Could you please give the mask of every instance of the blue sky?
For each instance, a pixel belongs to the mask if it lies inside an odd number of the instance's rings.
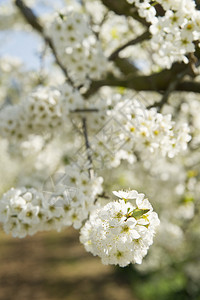
[[[10,56],[20,58],[25,64],[28,68],[33,69],[38,69],[39,67],[39,47],[41,39],[37,36],[29,33],[27,32],[15,31],[15,32],[8,30],[7,30],[3,32],[0,32],[0,45],[1,43],[0,52],[0,56]]]
[[[5,55],[20,58],[25,64],[29,69],[38,69],[40,65],[39,52],[42,44],[39,35],[35,34],[31,34],[28,32],[17,30],[5,30],[0,32],[0,57],[5,56]],[[36,15],[42,15],[40,14],[51,12],[52,8],[51,4],[54,3],[55,5],[55,0],[48,0],[48,6],[44,5],[42,0],[39,0],[37,5],[34,8]],[[56,0],[56,4],[57,8],[62,7],[62,0]],[[12,0],[0,0],[0,6],[10,2]]]

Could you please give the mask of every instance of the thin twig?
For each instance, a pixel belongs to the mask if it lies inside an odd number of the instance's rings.
[[[153,107],[157,107],[158,112],[160,112],[164,105],[165,104],[166,104],[169,98],[170,94],[174,91],[175,91],[177,86],[184,77],[184,76],[188,74],[188,69],[190,70],[190,66],[189,64],[188,68],[178,74],[176,76],[175,80],[171,81],[163,96],[161,100],[161,101],[158,102],[153,104],[153,105],[148,106],[147,109],[149,109]]]
[[[116,57],[118,57],[119,53],[124,49],[127,47],[132,45],[132,46],[142,42],[143,41],[149,39],[151,35],[150,35],[149,31],[145,31],[141,36],[136,37],[136,38],[129,41],[123,45],[121,46],[117,49],[109,56],[109,60],[115,60]]]
[[[26,6],[22,0],[15,0],[15,2],[16,6],[17,6],[27,22],[39,33],[47,44],[51,49],[56,61],[56,62],[60,67],[64,73],[70,84],[73,86],[73,82],[69,76],[67,69],[63,65],[57,55],[56,50],[53,43],[50,38],[46,36],[44,29],[40,23],[38,19],[34,13],[31,8],[30,9],[27,5]]]
[[[100,194],[96,195],[100,198],[109,199],[112,198],[106,194],[105,193],[104,191],[102,194]]]
[[[72,113],[83,113],[81,112],[85,113],[86,111],[86,113],[95,112],[99,112],[99,109],[94,108],[88,109],[90,108],[86,109],[76,109],[72,111],[69,112]]]
[[[102,27],[108,18],[109,12],[110,11],[106,11],[100,23],[96,25],[100,26],[99,27],[99,28],[103,28]],[[99,41],[99,37],[100,31],[96,32],[94,32],[96,36],[98,39]]]
[[[91,153],[91,148],[89,142],[87,128],[87,122],[86,118],[82,118],[82,124],[83,134],[85,139],[85,143],[87,154],[87,156],[90,166],[88,170],[89,176],[91,178],[93,178],[94,174],[93,173],[92,165],[93,165],[92,157],[90,151]]]

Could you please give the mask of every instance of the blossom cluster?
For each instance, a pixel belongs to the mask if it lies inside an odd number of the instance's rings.
[[[51,223],[50,218],[48,220],[48,213],[45,209],[41,194],[40,194],[34,189],[25,189],[27,188],[15,189],[13,188],[6,192],[3,196],[0,203],[0,222],[3,223],[3,228],[6,233],[12,233],[13,237],[17,237],[24,238],[27,234],[30,235],[36,234],[35,233],[40,230],[44,230],[45,226],[47,229],[48,222]]]
[[[172,158],[183,151],[187,149],[187,145],[191,138],[188,124],[184,122],[178,123],[176,124],[172,119],[172,115],[168,114],[164,115],[160,113],[159,114],[155,108],[150,109],[146,109],[136,97],[133,100],[123,95],[114,106],[113,110],[107,110],[107,117],[101,129],[91,139],[91,150],[94,162],[101,163],[107,168],[119,166],[121,160],[127,160],[130,164],[136,161],[135,153],[141,158],[145,159],[151,155],[151,157],[160,156]],[[89,127],[94,127],[92,120],[90,120]]]
[[[7,138],[13,143],[28,140],[28,136],[39,135],[44,137],[53,136],[59,132],[61,133],[65,130],[67,122],[71,113],[83,109],[96,109],[97,113],[92,111],[87,115],[88,121],[88,132],[91,143],[91,149],[94,160],[102,161],[106,166],[117,167],[122,159],[134,162],[133,150],[139,153],[143,158],[150,154],[160,154],[171,158],[187,148],[187,143],[190,141],[189,128],[186,123],[178,124],[172,121],[172,116],[159,113],[154,109],[148,109],[144,107],[136,97],[132,99],[127,95],[109,98],[104,101],[100,98],[94,97],[89,101],[85,101],[79,91],[67,83],[64,83],[56,89],[54,88],[40,87],[33,92],[23,101],[19,104],[15,105],[6,105],[0,112],[0,136]],[[73,114],[73,124],[82,126],[81,119],[81,114]]]
[[[81,227],[84,220],[87,219],[89,213],[95,206],[96,195],[102,192],[102,188],[101,185],[103,181],[101,177],[95,177],[91,179],[84,173],[80,173],[77,168],[70,166],[66,168],[66,172],[62,179],[64,183],[59,182],[55,187],[54,191],[45,191],[41,192],[35,189],[19,188],[12,188],[4,194],[0,202],[0,220],[6,233],[12,233],[13,236],[22,238],[28,235],[32,235],[39,231],[55,230],[59,231],[64,227],[73,225],[77,229]],[[68,183],[72,183],[69,185],[65,185]]]
[[[156,8],[153,1],[147,0],[143,1],[135,0],[126,0],[130,3],[134,3],[138,10],[139,15],[147,20],[151,24],[150,31],[152,35],[151,46],[154,52],[153,56],[156,63],[164,67],[170,68],[173,62],[178,61],[182,61],[185,63],[189,62],[186,54],[195,52],[195,42],[199,40],[200,34],[200,12],[195,7],[195,2],[192,0],[182,1],[178,0],[174,1],[165,1],[161,0],[155,1],[163,7],[164,11],[163,16],[157,16]]]
[[[123,113],[126,115],[126,119],[122,118],[124,121],[124,125],[126,129],[130,134],[127,138],[127,142],[130,147],[135,149],[139,153],[144,156],[148,155],[149,152],[155,154],[160,153],[164,156],[173,157],[180,152],[187,149],[187,144],[191,138],[189,134],[189,127],[186,122],[177,126],[172,120],[172,115],[170,114],[164,115],[157,112],[155,108],[149,109],[143,108],[142,105],[138,105],[138,101],[132,102],[129,101],[127,105],[124,106],[124,103],[118,104],[123,106]]]
[[[0,112],[0,135],[11,140],[17,142],[23,141],[27,136],[32,134],[37,135],[45,135],[45,133],[52,134],[59,128],[65,124],[66,118],[70,111],[77,108],[83,107],[84,103],[83,99],[79,92],[73,89],[69,84],[65,83],[57,89],[53,88],[41,87],[37,88],[34,92],[30,93],[26,99],[19,104],[5,106]]]
[[[133,190],[128,192],[118,191],[120,192],[112,192],[120,199],[114,202],[110,202],[104,206],[92,212],[89,219],[81,229],[80,241],[84,244],[85,248],[94,255],[100,256],[103,264],[118,264],[122,267],[126,266],[132,262],[133,263],[141,264],[143,258],[147,253],[150,246],[153,242],[153,237],[155,233],[156,229],[159,224],[159,219],[148,200],[144,198],[144,194],[139,194],[137,191]]]
[[[83,84],[86,84],[88,79],[99,79],[106,70],[107,68],[107,60],[96,37],[90,28],[88,23],[82,14],[74,11],[67,10],[65,13],[61,13],[57,16],[54,19],[47,31],[48,36],[50,36],[52,40],[57,53],[58,57],[62,63],[67,68],[70,77],[73,81],[75,86],[79,86]]]
[[[20,141],[27,137],[27,135],[32,134],[40,134],[45,132],[48,127],[50,132],[56,127],[62,124],[60,122],[61,112],[61,108],[58,103],[60,98],[60,93],[56,90],[52,90],[43,88],[39,88],[36,92],[31,93],[28,98],[23,101],[18,105],[9,105],[4,107],[0,112],[0,131],[2,136],[12,140],[13,141]]]
[[[131,263],[141,264],[143,258],[152,244],[156,229],[159,224],[159,219],[148,200],[144,198],[144,194],[140,194],[134,190],[127,192],[112,192],[121,199],[111,202],[102,207],[93,205],[97,193],[102,192],[101,188],[102,178],[97,178],[89,183],[85,176],[77,176],[75,168],[68,167],[66,171],[72,171],[67,182],[79,184],[79,192],[72,195],[73,188],[61,184],[57,185],[56,189],[50,198],[45,196],[40,192],[32,188],[31,189],[21,188],[15,189],[13,188],[3,195],[0,204],[0,220],[6,233],[12,233],[13,237],[17,237],[22,238],[28,235],[32,235],[39,231],[43,231],[55,229],[59,231],[64,227],[72,225],[77,229],[81,227],[84,220],[88,218],[88,214],[91,213],[89,219],[81,229],[80,241],[84,244],[86,250],[96,255],[100,256],[104,264],[118,264],[123,267]],[[86,189],[86,184],[89,191],[85,193]]]

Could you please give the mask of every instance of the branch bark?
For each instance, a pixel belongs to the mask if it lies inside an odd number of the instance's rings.
[[[172,81],[169,85],[162,98],[161,101],[156,103],[152,105],[147,107],[148,109],[153,107],[157,107],[158,111],[161,111],[162,107],[166,104],[170,95],[173,91],[175,91],[176,88],[181,81],[187,73],[188,71],[188,69],[186,69],[182,72],[177,74],[176,79]]]
[[[170,70],[164,70],[158,73],[154,73],[148,76],[144,75],[137,76],[135,75],[129,75],[123,78],[117,78],[110,74],[105,79],[97,81],[93,81],[88,91],[84,95],[86,98],[92,95],[99,90],[102,86],[110,86],[115,87],[119,86],[131,89],[138,91],[149,91],[166,92],[172,82],[177,80],[177,76],[183,72],[188,75],[190,67],[182,63],[175,63]],[[178,82],[174,91],[192,91],[200,94],[200,83],[192,81],[186,80],[188,81]]]

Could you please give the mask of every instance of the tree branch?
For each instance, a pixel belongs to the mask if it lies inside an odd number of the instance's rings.
[[[170,83],[161,100],[161,101],[154,103],[154,104],[147,107],[148,109],[153,107],[157,107],[159,112],[160,110],[161,112],[161,110],[165,103],[166,104],[170,95],[174,90],[175,92],[175,90],[177,86],[187,73],[188,71],[188,69],[185,69],[184,71],[178,74],[177,75],[175,80]]]
[[[149,31],[145,31],[142,35],[135,38],[136,39],[131,40],[123,45],[121,46],[117,49],[109,56],[109,60],[115,60],[118,56],[121,51],[127,47],[133,45],[135,45],[144,41],[145,40],[149,39],[151,35],[150,35]]]
[[[87,157],[90,165],[88,170],[89,176],[92,180],[94,173],[93,175],[92,163],[93,165],[92,157],[90,151],[91,153],[91,150],[88,137],[87,127],[87,123],[86,118],[82,118],[82,125],[83,133],[85,140],[85,144],[87,153]]]
[[[70,78],[68,74],[67,70],[63,65],[59,59],[57,55],[56,50],[50,38],[45,35],[44,29],[40,23],[38,19],[32,10],[27,6],[26,6],[22,0],[15,0],[15,3],[16,5],[19,9],[21,13],[27,22],[29,24],[41,35],[44,40],[48,45],[51,49],[56,61],[56,62],[62,70],[71,85],[73,85],[73,81]]]
[[[76,109],[69,112],[72,113],[88,113],[95,112],[99,112],[99,109],[93,108],[89,108],[87,109]]]
[[[122,50],[131,45],[135,45],[145,40],[150,38],[150,33],[147,31],[140,36],[132,40],[131,40],[118,48],[112,53],[108,59],[114,62],[115,64],[120,70],[124,75],[134,74],[138,72],[138,68],[132,63],[128,60],[129,59],[119,57],[119,54]]]
[[[189,92],[200,93],[200,84],[199,82],[189,81],[184,81],[180,83],[179,83],[176,88],[176,91],[185,91]]]
[[[143,35],[129,42],[117,49],[111,54],[110,59],[116,59],[116,60],[124,70],[124,73],[129,75],[122,78],[117,78],[109,74],[105,79],[97,81],[93,81],[89,89],[84,96],[88,97],[97,92],[100,87],[105,86],[121,86],[126,88],[133,89],[139,91],[159,91],[164,92],[168,90],[171,83],[177,80],[177,75],[187,69],[189,74],[189,69],[187,65],[179,63],[174,64],[170,70],[166,70],[146,76],[136,76],[135,74],[131,74],[131,71],[135,70],[134,66],[127,62],[127,63],[118,57],[118,53],[123,49],[129,45],[133,45],[148,37],[149,32],[145,32]],[[40,34],[51,49],[57,63],[63,71],[69,82],[73,85],[73,83],[68,74],[67,70],[62,64],[58,57],[54,46],[50,38],[45,35],[44,30],[38,19],[32,10],[24,4],[23,0],[15,0],[15,3],[28,23]],[[126,1],[118,0],[120,1],[106,0],[101,1],[110,9],[117,13],[117,14],[135,17],[135,13],[137,16],[137,12],[133,5],[128,4]],[[200,83],[196,82],[188,81],[181,82],[179,81],[176,85],[175,91],[192,91],[200,94]],[[139,20],[143,22],[145,20],[139,17]],[[122,66],[125,62],[125,67]]]
[[[177,75],[185,71],[185,74],[189,74],[189,66],[182,63],[175,63],[170,70],[164,70],[158,73],[154,73],[150,75],[142,75],[138,76],[134,75],[129,75],[126,77],[121,78],[117,78],[110,74],[105,79],[97,81],[93,81],[89,89],[83,96],[88,97],[92,95],[99,90],[102,86],[110,86],[115,87],[119,86],[131,89],[138,91],[150,91],[165,92],[169,87],[172,82],[177,80]],[[192,91],[200,94],[200,83],[191,81],[178,82],[174,91]]]
[[[34,14],[32,10],[24,4],[22,0],[16,0],[15,3],[16,5],[19,9],[28,23],[36,30],[41,34],[43,34],[43,28],[39,22],[37,18]]]
[[[134,18],[134,19],[138,21],[146,27],[149,27],[150,24],[143,18],[138,15],[137,8],[133,5],[135,4],[130,4],[125,0],[101,0],[104,5],[109,9],[115,12],[116,14],[121,15],[130,16]]]
[[[114,62],[115,64],[125,76],[128,75],[132,74],[132,75],[137,73],[138,72],[138,68],[133,64],[135,63],[130,62],[128,59],[124,58],[116,57],[118,58],[115,58]]]

